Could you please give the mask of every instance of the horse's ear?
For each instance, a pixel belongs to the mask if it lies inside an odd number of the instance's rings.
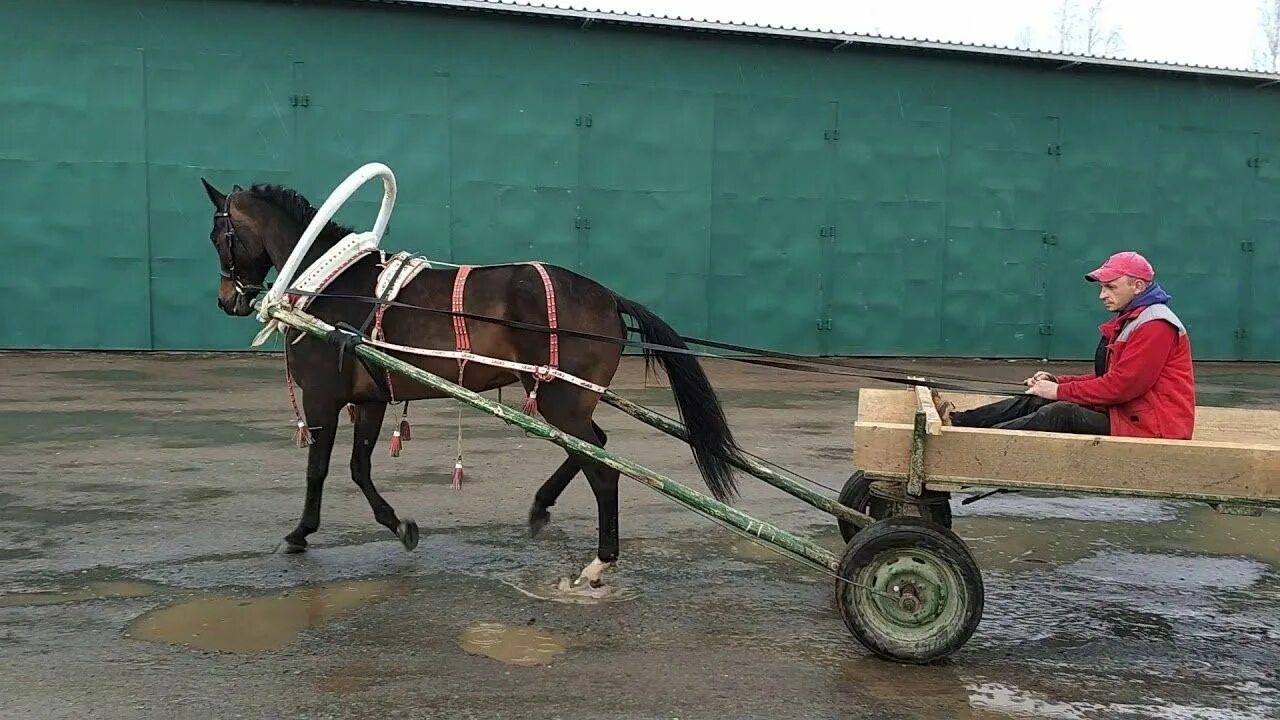
[[[220,192],[209,183],[206,179],[202,177],[201,181],[207,193],[210,200],[217,209],[221,209],[225,202],[225,195]]]

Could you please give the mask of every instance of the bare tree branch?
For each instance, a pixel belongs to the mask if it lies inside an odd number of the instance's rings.
[[[1023,49],[1032,49],[1034,45],[1033,36],[1033,31],[1031,25],[1025,25],[1015,40],[1015,47]]]
[[[1102,22],[1103,0],[1092,0],[1086,15],[1085,40],[1083,51],[1087,54],[1114,54],[1120,51],[1122,45],[1122,41],[1119,29],[1114,27],[1108,29],[1104,28]]]
[[[1082,15],[1076,5],[1077,0],[1061,0],[1054,14],[1054,28],[1057,40],[1058,51],[1094,55],[1119,53],[1123,48],[1123,40],[1120,27],[1104,25],[1104,0],[1089,0],[1089,4]],[[1279,5],[1280,0],[1264,0]]]
[[[1259,7],[1260,17],[1261,42],[1254,52],[1254,63],[1262,70],[1273,72],[1280,72],[1280,0],[1262,0]]]
[[[1062,0],[1055,14],[1055,20],[1058,43],[1058,51],[1063,53],[1071,51],[1074,44],[1075,29],[1078,22],[1078,16],[1075,9],[1074,0]]]

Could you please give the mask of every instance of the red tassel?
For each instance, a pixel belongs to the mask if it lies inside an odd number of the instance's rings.
[[[531,416],[536,416],[538,412],[537,393],[539,383],[535,382],[535,386],[527,397],[522,409],[525,414]]]
[[[460,491],[464,477],[464,472],[460,457],[455,463],[454,469],[451,476],[451,488]]]
[[[390,453],[392,457],[398,457],[400,454],[402,446],[401,432],[397,429],[393,434],[390,443]]]
[[[351,423],[355,424],[356,420],[356,409],[354,405],[348,403],[347,408],[347,413]]]
[[[403,418],[400,422],[398,431],[403,441],[407,442],[411,440],[410,426],[408,420]]]
[[[312,444],[313,439],[307,426],[303,419],[299,418],[296,424],[296,429],[294,435],[294,439],[297,447],[304,448]]]

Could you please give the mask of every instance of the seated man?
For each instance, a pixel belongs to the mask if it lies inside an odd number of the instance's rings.
[[[1134,251],[1113,254],[1101,267],[1084,277],[1099,284],[1101,302],[1115,317],[1099,327],[1102,336],[1095,354],[1093,373],[1058,377],[1042,371],[1025,380],[1026,394],[964,412],[941,412],[955,426],[1177,439],[1191,439],[1194,426],[1195,390],[1190,343],[1184,326],[1168,306],[1169,295],[1154,281],[1154,270],[1144,257]]]

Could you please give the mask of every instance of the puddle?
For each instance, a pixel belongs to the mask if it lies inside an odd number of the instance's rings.
[[[294,588],[271,595],[243,597],[219,596],[201,597],[146,613],[131,624],[129,636],[143,640],[175,643],[210,651],[250,653],[272,650],[287,646],[304,629],[319,625],[346,611],[385,600],[403,591],[401,587],[389,581],[356,581],[329,585]]]
[[[566,650],[566,641],[552,633],[532,626],[512,626],[499,623],[476,623],[465,628],[460,641],[462,648],[470,654],[484,656],[503,663],[521,666],[532,666],[549,665],[554,658]]]
[[[732,553],[742,559],[770,563],[787,563],[787,556],[775,550],[743,537],[735,535],[728,542]]]
[[[1030,517],[1001,515],[984,516],[956,515],[952,529],[963,539],[984,570],[1032,570],[1050,565],[1061,566],[1120,549],[1132,551],[1136,557],[1174,555],[1215,556],[1221,568],[1235,567],[1220,558],[1242,558],[1280,568],[1280,513],[1267,512],[1257,517],[1222,514],[1205,505],[1191,505],[1174,514],[1167,514],[1163,506],[1153,505],[1142,512],[1126,508],[1120,502],[1111,514],[1086,502],[1082,507],[1096,512],[1100,520],[1088,520],[1057,516],[1040,517],[1046,513],[1032,512]],[[809,534],[814,540],[836,553],[844,547],[838,532],[828,524],[813,526]],[[1071,514],[1068,502],[1054,508],[1062,515]],[[1115,520],[1111,517],[1124,517],[1128,520]]]
[[[131,598],[147,596],[155,592],[156,587],[145,583],[122,581],[94,582],[81,587],[58,591],[27,593],[0,595],[0,607],[33,606],[41,606],[89,600]]]
[[[1146,697],[1144,702],[1099,702],[1055,699],[1045,694],[1003,683],[991,682],[969,684],[971,707],[1000,717],[1017,718],[1028,717],[1067,720],[1090,720],[1106,718],[1159,718],[1171,720],[1259,720],[1276,717],[1268,712],[1242,711],[1236,707],[1220,707],[1172,702],[1160,697]]]

